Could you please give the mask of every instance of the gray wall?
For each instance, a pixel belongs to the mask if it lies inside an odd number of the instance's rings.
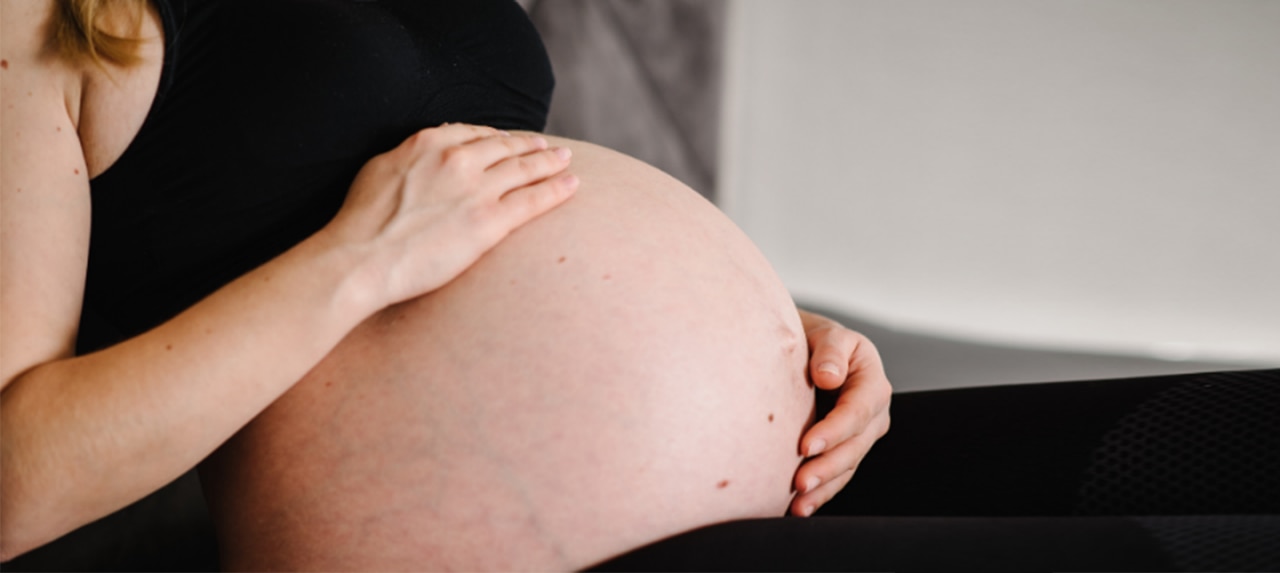
[[[1280,364],[1280,52],[1280,2],[1236,0],[732,0],[729,4],[720,203],[762,248],[798,299],[913,331],[1035,347]]]
[[[555,70],[557,86],[547,127],[547,132],[604,145],[651,163],[711,198],[716,188],[720,107],[720,80],[725,4],[719,0],[527,0],[523,3],[542,36]]]

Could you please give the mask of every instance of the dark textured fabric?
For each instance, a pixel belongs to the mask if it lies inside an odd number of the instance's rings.
[[[1225,514],[1280,513],[1280,414],[1280,382],[1250,373],[1220,373],[1194,377],[1171,386],[1146,400],[1111,428],[1095,449],[1081,484],[1075,509],[1081,514]]]
[[[415,131],[449,121],[482,124],[508,129],[541,130],[545,123],[554,81],[543,44],[524,11],[512,0],[165,0],[158,2],[166,33],[166,55],[160,90],[142,129],[118,162],[92,181],[93,217],[89,265],[79,350],[87,352],[149,329],[318,230],[336,213],[355,174],[370,157],[393,147]]]
[[[1133,520],[1143,527],[1164,551],[1171,564],[1170,570],[1195,571],[1280,571],[1280,515],[1194,515],[1190,516],[1154,516],[1138,517]]]
[[[975,571],[987,572],[1082,571],[1280,571],[1280,516],[1236,515],[1195,515],[1191,516],[905,517],[888,516],[785,518],[740,521],[703,528],[637,550],[590,568],[596,571]]]
[[[590,568],[597,571],[984,571],[1171,571],[1172,563],[1142,526],[1127,518],[940,517],[819,517],[747,520],[703,528],[630,553]]]
[[[1085,515],[1280,514],[1280,479],[1273,479],[1280,454],[1280,419],[1274,406],[1280,399],[1280,369],[964,389],[900,394],[893,401],[894,428],[872,449],[847,489],[822,511],[829,514],[854,515],[1004,516]]]

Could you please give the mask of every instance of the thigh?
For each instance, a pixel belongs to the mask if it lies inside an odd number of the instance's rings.
[[[662,541],[592,567],[593,571],[1069,571],[1181,571],[1158,538],[1138,520],[1117,517],[1067,518],[1023,517],[868,517],[761,518],[711,526]],[[1250,526],[1258,534],[1276,532],[1280,519]],[[1216,551],[1209,563],[1222,564],[1237,563],[1227,551]],[[1209,538],[1213,526],[1194,525]]]
[[[820,511],[827,515],[1144,515],[1280,513],[1280,449],[1280,370],[1257,370],[905,393],[894,397],[894,428],[873,448],[846,489]]]

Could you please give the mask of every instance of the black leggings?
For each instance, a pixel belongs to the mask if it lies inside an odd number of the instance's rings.
[[[596,570],[764,570],[787,571],[890,570],[941,570],[1280,571],[1280,369],[905,393],[894,396],[892,430],[873,448],[846,489],[813,517],[749,520],[711,526],[653,544],[597,566]]]

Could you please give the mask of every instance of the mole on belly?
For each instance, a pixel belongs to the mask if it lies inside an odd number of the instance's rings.
[[[730,484],[729,480],[725,479],[717,483],[717,487],[718,489],[722,489],[726,488]]]

